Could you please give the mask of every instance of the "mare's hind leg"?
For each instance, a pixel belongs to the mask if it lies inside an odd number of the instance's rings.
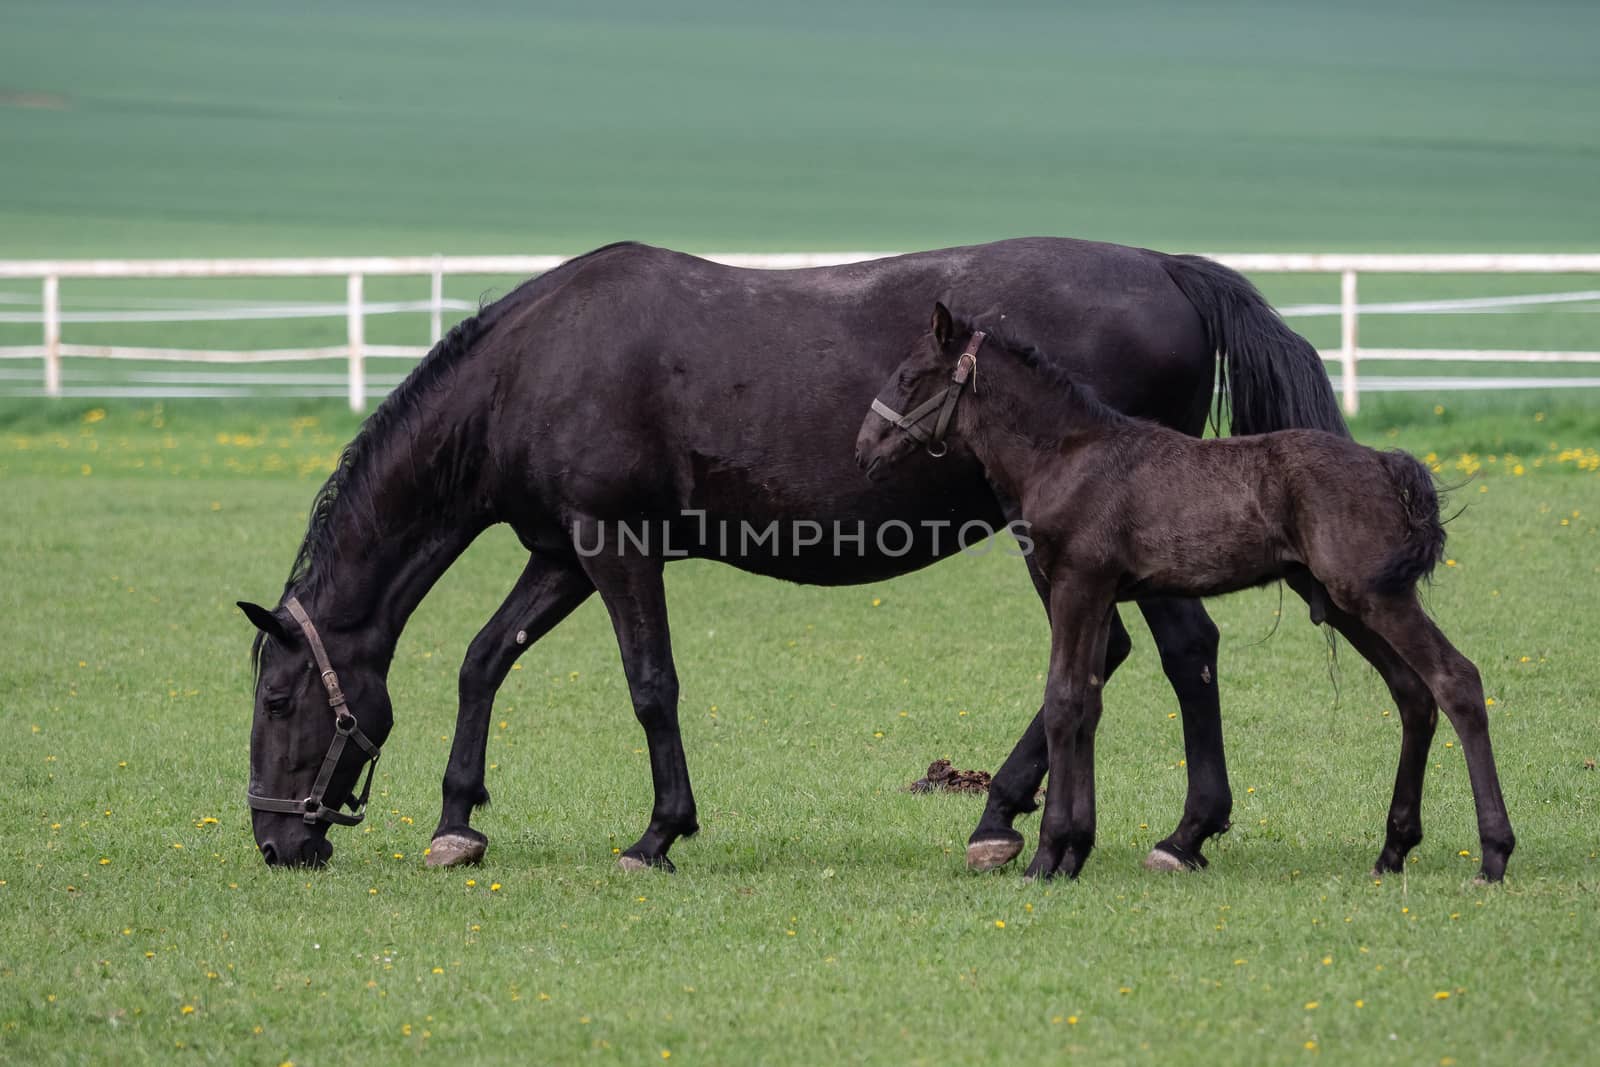
[[[1023,836],[1012,827],[1017,815],[1037,810],[1038,804],[1034,798],[1048,768],[1045,707],[1041,706],[1023,736],[992,780],[983,814],[967,845],[967,863],[972,870],[983,871],[1005,866],[1023,850]],[[1102,678],[1108,680],[1131,651],[1131,640],[1117,613],[1112,610]]]
[[[1498,779],[1488,731],[1488,718],[1478,669],[1449,642],[1423,610],[1413,591],[1402,595],[1376,598],[1361,612],[1361,621],[1385,640],[1426,683],[1461,740],[1474,798],[1482,855],[1481,881],[1500,882],[1515,842]]]
[[[667,853],[678,837],[697,833],[699,826],[678,720],[678,682],[672,657],[661,560],[645,557],[607,554],[585,558],[583,564],[611,615],[635,712],[646,734],[655,797],[650,823],[640,840],[622,852],[617,864],[626,871],[654,867],[674,870]]]
[[[441,816],[426,859],[428,866],[448,866],[481,861],[488,839],[469,825],[473,809],[490,801],[485,784],[486,747],[494,697],[517,658],[582,603],[594,589],[592,583],[575,563],[532,557],[503,603],[471,643],[460,671],[458,720],[442,787],[443,797]]]
[[[1324,602],[1326,620],[1380,673],[1395,702],[1402,725],[1402,744],[1387,823],[1385,843],[1372,872],[1376,875],[1401,871],[1407,854],[1422,840],[1421,800],[1426,764],[1437,722],[1437,705],[1425,681],[1402,659],[1389,643],[1349,614],[1327,602],[1326,595],[1315,589],[1308,574],[1289,579],[1291,587],[1309,602]]]
[[[1202,869],[1208,863],[1200,850],[1207,839],[1230,829],[1232,799],[1225,758],[1217,677],[1218,631],[1200,600],[1185,598],[1145,598],[1138,602],[1159,651],[1163,669],[1178,699],[1184,738],[1187,790],[1183,814],[1175,831],[1155,845],[1144,861],[1150,870]]]

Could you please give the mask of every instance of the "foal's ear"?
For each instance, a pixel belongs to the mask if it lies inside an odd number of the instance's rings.
[[[954,332],[953,321],[950,311],[942,302],[936,302],[933,312],[931,328],[937,343],[942,347],[947,344]]]
[[[252,602],[238,601],[237,605],[244,613],[251,623],[264,633],[284,644],[293,644],[292,636],[279,619],[268,609]]]

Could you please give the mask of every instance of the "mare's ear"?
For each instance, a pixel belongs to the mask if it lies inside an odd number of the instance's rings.
[[[270,610],[251,602],[240,601],[236,604],[244,613],[251,623],[264,633],[287,645],[293,643],[293,637],[284,625]]]
[[[953,320],[949,309],[941,302],[936,302],[933,312],[931,328],[937,343],[941,348],[947,344],[954,332]]]

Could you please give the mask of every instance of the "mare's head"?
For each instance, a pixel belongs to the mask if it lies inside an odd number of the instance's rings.
[[[293,595],[287,595],[277,611],[244,601],[238,604],[258,630],[254,651],[257,673],[251,734],[249,799],[254,836],[265,861],[272,866],[323,866],[333,853],[326,834],[330,824],[353,825],[361,821],[378,749],[392,729],[393,717],[383,666],[348,636],[320,629]],[[369,766],[366,785],[357,797],[356,788],[364,764]],[[357,812],[349,814],[339,810],[347,804]]]
[[[984,335],[959,336],[950,311],[941,303],[936,303],[929,331],[922,335],[876,396],[857,437],[856,459],[870,479],[881,465],[894,464],[920,446],[937,458],[945,455],[957,404],[970,385],[977,368],[977,349]]]

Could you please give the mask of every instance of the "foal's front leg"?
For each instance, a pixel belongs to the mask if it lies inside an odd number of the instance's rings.
[[[1199,600],[1176,598],[1149,598],[1139,602],[1180,707],[1188,773],[1188,790],[1179,827],[1154,847],[1144,862],[1152,870],[1200,869],[1208,863],[1200,850],[1208,837],[1228,830],[1232,799],[1227,777],[1217,685],[1218,632]],[[966,846],[968,868],[981,872],[1004,866],[1022,852],[1024,838],[1012,827],[1018,815],[1036,810],[1035,794],[1048,768],[1042,706],[991,782],[984,811]],[[1108,681],[1131,652],[1131,641],[1119,616],[1114,611],[1102,678]],[[1048,614],[1051,590],[1035,555],[1027,556],[1028,572]],[[1008,522],[1022,517],[1015,505],[1002,502]]]
[[[1047,705],[1042,705],[1028,726],[1026,731],[991,782],[985,807],[979,822],[969,839],[966,852],[968,865],[972,870],[985,871],[1004,866],[1021,853],[1024,843],[1022,835],[1012,827],[1017,815],[1037,810],[1038,805],[1034,797],[1049,767],[1045,724]],[[1131,641],[1117,613],[1113,610],[1109,622],[1110,630],[1102,677],[1106,681],[1126,659],[1131,649]]]
[[[1028,878],[1076,877],[1092,850],[1095,836],[1094,737],[1102,709],[1101,696],[1105,680],[1101,672],[1115,608],[1110,598],[1062,588],[1058,583],[1052,595],[1052,652],[1043,715],[1049,758],[1049,779],[1038,850],[1026,873]]]

